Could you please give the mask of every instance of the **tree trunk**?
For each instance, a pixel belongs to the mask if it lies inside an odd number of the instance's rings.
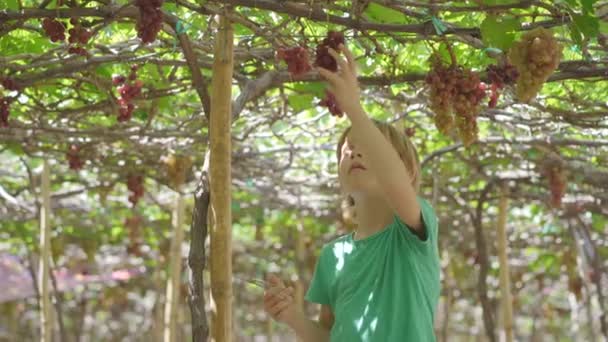
[[[40,243],[39,248],[40,252],[39,271],[38,278],[40,294],[41,342],[52,342],[53,334],[53,322],[49,284],[49,278],[50,238],[51,231],[50,222],[51,207],[50,200],[50,172],[48,163],[45,159],[43,163],[41,179],[41,194],[42,204],[40,208]]]
[[[233,61],[233,31],[230,22],[225,16],[221,16],[219,29],[216,36],[214,54],[210,126],[211,158],[210,165],[211,205],[214,224],[211,231],[211,282],[212,304],[216,304],[212,311],[212,336],[216,342],[227,342],[232,341],[232,270],[231,259],[232,255],[231,238],[231,171],[230,167],[231,157],[231,104]]]
[[[503,327],[504,337],[504,341],[509,342],[513,342],[513,315],[510,276],[507,251],[508,247],[508,243],[506,231],[506,226],[508,211],[508,187],[506,183],[503,183],[500,195],[497,230],[498,249],[500,269],[499,269],[502,307]]]
[[[210,156],[209,149],[207,149],[201,177],[194,196],[194,206],[192,216],[192,221],[190,231],[190,247],[188,259],[189,273],[189,303],[191,311],[192,329],[192,342],[206,342],[209,335],[209,328],[207,320],[205,308],[204,287],[204,276],[203,272],[205,267],[206,259],[205,241],[208,233],[208,215],[210,196],[210,190],[208,177]]]
[[[164,319],[164,342],[176,342],[178,311],[178,307],[180,295],[181,271],[182,258],[181,251],[181,247],[183,240],[183,227],[184,205],[183,195],[181,192],[181,185],[178,185],[172,221],[173,238],[171,242],[170,253],[170,257],[169,276],[167,280]]]

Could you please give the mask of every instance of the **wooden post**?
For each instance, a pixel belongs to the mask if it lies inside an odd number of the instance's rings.
[[[40,256],[38,278],[40,293],[41,342],[52,342],[53,332],[53,322],[50,296],[49,277],[49,269],[50,265],[49,261],[51,249],[50,240],[51,229],[50,224],[51,207],[50,202],[50,173],[48,161],[44,160],[43,162],[41,180],[41,194],[42,204],[40,208],[40,239],[39,244]]]
[[[230,129],[231,121],[231,103],[233,64],[233,31],[230,22],[225,16],[221,16],[219,29],[215,41],[212,86],[210,126],[210,143],[211,147],[210,166],[211,208],[213,225],[211,231],[210,254],[211,288],[212,302],[216,306],[212,310],[212,337],[215,342],[227,342],[232,341],[232,271],[231,258],[232,254],[231,239],[231,133]]]
[[[181,251],[181,246],[183,241],[184,201],[181,191],[181,184],[178,184],[174,209],[172,217],[172,223],[173,237],[171,242],[170,253],[169,276],[167,280],[164,319],[164,342],[176,342],[177,329],[178,307],[180,295],[181,271],[182,258]]]
[[[508,187],[506,183],[502,183],[499,205],[497,235],[498,243],[498,249],[500,268],[499,267],[501,295],[502,312],[504,335],[504,341],[511,342],[513,341],[513,319],[512,298],[510,290],[510,276],[507,251],[508,243],[506,232],[506,224],[508,212]]]

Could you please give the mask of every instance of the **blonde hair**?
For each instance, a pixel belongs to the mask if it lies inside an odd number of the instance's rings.
[[[398,130],[390,124],[373,119],[372,120],[376,126],[389,141],[399,155],[411,177],[412,185],[418,194],[421,182],[421,175],[420,164],[418,154],[412,142],[405,133]],[[351,129],[350,125],[342,134],[338,142],[337,149],[337,160],[339,165],[341,159],[342,147],[346,140],[346,138]]]

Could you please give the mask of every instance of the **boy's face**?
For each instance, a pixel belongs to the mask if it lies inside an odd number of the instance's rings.
[[[366,157],[357,145],[357,141],[353,140],[349,132],[344,143],[341,147],[341,159],[339,162],[339,180],[343,191],[347,194],[364,193],[377,195],[379,191],[379,186],[375,176],[369,171]]]

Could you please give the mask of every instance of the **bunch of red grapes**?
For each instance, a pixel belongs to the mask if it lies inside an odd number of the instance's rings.
[[[63,23],[55,19],[47,18],[42,20],[42,26],[46,34],[50,38],[52,42],[57,42],[65,40],[65,27]]]
[[[497,105],[498,99],[500,95],[499,90],[503,89],[505,86],[509,86],[515,84],[519,75],[516,67],[508,63],[500,65],[489,65],[487,68],[487,74],[488,78],[491,83],[490,90],[490,99],[488,105],[490,108],[494,108]]]
[[[153,42],[156,38],[158,33],[161,29],[163,20],[163,14],[160,8],[165,0],[136,0],[135,4],[139,9],[140,15],[138,19],[137,26],[138,36],[144,44]]]
[[[84,56],[89,56],[88,51],[83,46],[87,44],[93,33],[88,29],[82,26],[78,18],[71,18],[69,23],[73,26],[68,31],[69,35],[68,42],[70,45],[67,51],[72,54],[76,54]],[[65,41],[66,37],[65,33],[66,27],[63,22],[49,18],[45,18],[42,22],[42,26],[45,32],[50,38],[52,42],[61,42]]]
[[[68,160],[70,169],[75,170],[80,170],[84,166],[84,162],[81,158],[80,153],[80,148],[76,145],[72,144],[66,154],[66,156]]]
[[[329,70],[335,73],[338,69],[337,61],[329,54],[329,48],[332,48],[334,51],[339,52],[339,46],[345,44],[344,36],[341,32],[329,31],[326,38],[316,47],[316,56],[314,65]],[[324,99],[320,101],[319,105],[327,107],[331,114],[335,116],[342,117],[344,112],[339,107],[336,101],[336,98],[334,94],[327,90],[326,91],[326,95]]]
[[[8,120],[11,102],[13,101],[14,97],[4,96],[0,95],[0,127],[8,127]],[[1,85],[4,89],[10,91],[18,91],[20,88],[16,82],[8,77],[2,79]]]
[[[476,120],[480,109],[479,104],[485,96],[486,85],[482,83],[477,73],[457,65],[445,66],[438,55],[432,55],[431,60],[431,69],[427,75],[426,82],[430,87],[430,106],[435,114],[435,124],[441,133],[448,135],[456,123],[459,135],[464,145],[468,146],[477,140],[478,129]]]
[[[321,67],[334,72],[338,71],[338,66],[336,61],[329,53],[329,48],[331,48],[337,52],[339,52],[339,46],[345,44],[344,36],[341,32],[329,31],[326,38],[317,46],[316,51],[316,56],[314,64],[316,66]]]
[[[121,75],[113,75],[112,80],[113,84],[116,86],[120,96],[118,101],[120,107],[119,112],[118,121],[122,122],[130,120],[135,106],[132,102],[132,100],[140,95],[143,84],[142,80],[137,80],[137,75],[138,65],[131,65],[131,72],[128,77],[128,83],[127,78]]]
[[[8,127],[8,121],[10,106],[11,101],[12,103],[12,98],[6,97],[0,97],[0,126],[3,127]]]
[[[87,44],[92,35],[91,31],[83,27],[77,18],[72,18],[70,21],[73,27],[68,31],[70,36],[69,35],[68,41],[71,45],[68,50],[69,53],[76,54],[84,56],[89,56],[88,51],[82,46]]]
[[[554,165],[547,165],[543,171],[543,175],[548,179],[548,184],[550,192],[550,203],[553,207],[557,208],[561,207],[562,199],[566,192],[567,182],[567,176],[565,171],[561,167]]]
[[[298,76],[304,74],[312,69],[309,61],[309,57],[308,52],[305,47],[298,46],[291,48],[287,49],[283,48],[278,49],[277,54],[277,58],[284,60],[288,66],[288,70],[292,76]]]
[[[134,207],[142,196],[143,197],[144,192],[143,177],[139,175],[130,174],[127,179],[127,188],[133,193],[128,197],[129,203],[130,201]]]

